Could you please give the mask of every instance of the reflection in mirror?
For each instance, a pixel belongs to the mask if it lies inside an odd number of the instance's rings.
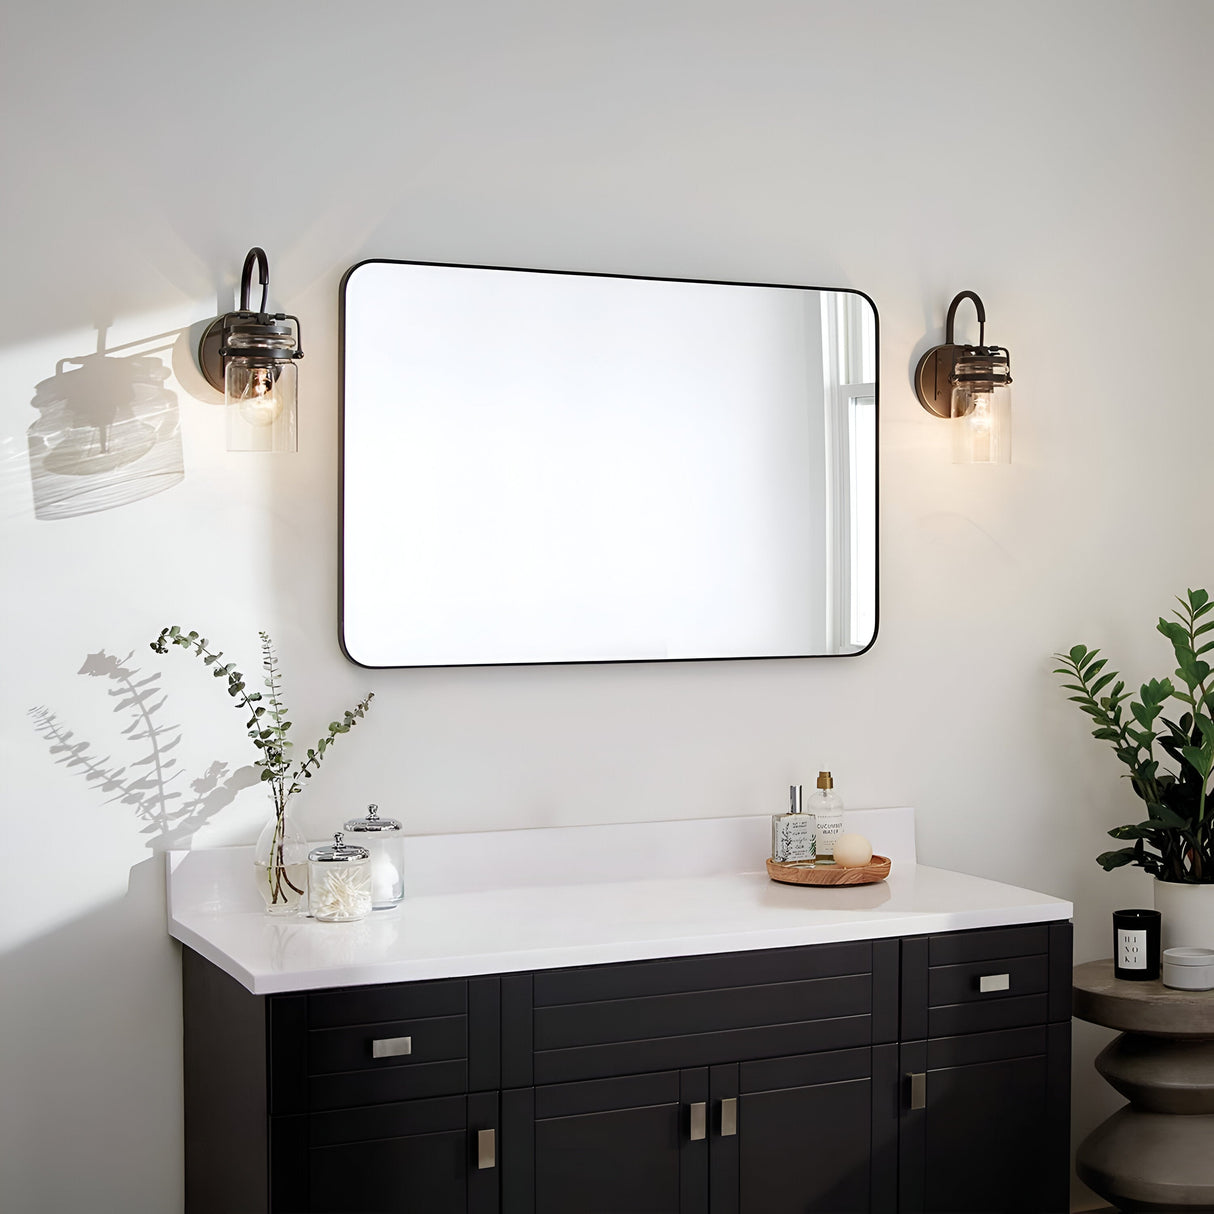
[[[870,299],[854,291],[372,261],[348,271],[342,295],[342,644],[352,661],[376,667],[805,656],[858,653],[873,642],[877,621],[877,317]]]

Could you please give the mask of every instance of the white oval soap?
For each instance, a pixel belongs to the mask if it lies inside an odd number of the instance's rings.
[[[862,835],[855,833],[845,833],[838,836],[834,845],[834,861],[840,866],[850,868],[865,866],[871,861],[873,853],[870,842]]]

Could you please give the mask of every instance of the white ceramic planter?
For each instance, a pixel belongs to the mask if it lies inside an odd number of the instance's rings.
[[[1214,884],[1193,884],[1166,882],[1154,879],[1154,903],[1162,918],[1162,949],[1181,947],[1214,948]]]

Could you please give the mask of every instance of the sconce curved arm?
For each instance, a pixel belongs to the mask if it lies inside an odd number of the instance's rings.
[[[979,347],[985,345],[984,331],[985,321],[985,311],[983,303],[976,293],[969,291],[962,291],[952,301],[947,312],[946,323],[946,345],[953,346],[957,345],[954,335],[955,316],[959,305],[965,299],[971,300],[974,304],[980,327]]]
[[[259,313],[264,315],[267,311],[269,276],[267,254],[259,247],[253,247],[246,256],[242,272],[240,300],[240,311],[249,312],[249,299],[254,265],[258,271],[259,285],[263,288]]]

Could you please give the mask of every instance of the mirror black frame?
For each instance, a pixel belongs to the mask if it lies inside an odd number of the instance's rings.
[[[507,666],[623,665],[665,663],[801,660],[820,658],[858,657],[868,652],[876,642],[881,624],[880,527],[880,315],[874,299],[865,292],[849,287],[823,287],[801,284],[693,278],[523,267],[376,257],[363,259],[349,267],[340,279],[338,307],[339,325],[338,404],[338,640],[343,654],[350,662],[365,669],[451,669]],[[346,391],[346,367],[347,285],[353,274],[361,268],[376,264],[496,271],[604,279],[778,289],[854,295],[866,301],[872,309],[875,368],[874,412],[877,437],[873,455],[873,551],[873,633],[864,647],[844,652],[794,654],[716,655],[676,657],[577,658],[528,661],[416,663],[380,665],[367,664],[352,655],[346,645],[345,611]]]

